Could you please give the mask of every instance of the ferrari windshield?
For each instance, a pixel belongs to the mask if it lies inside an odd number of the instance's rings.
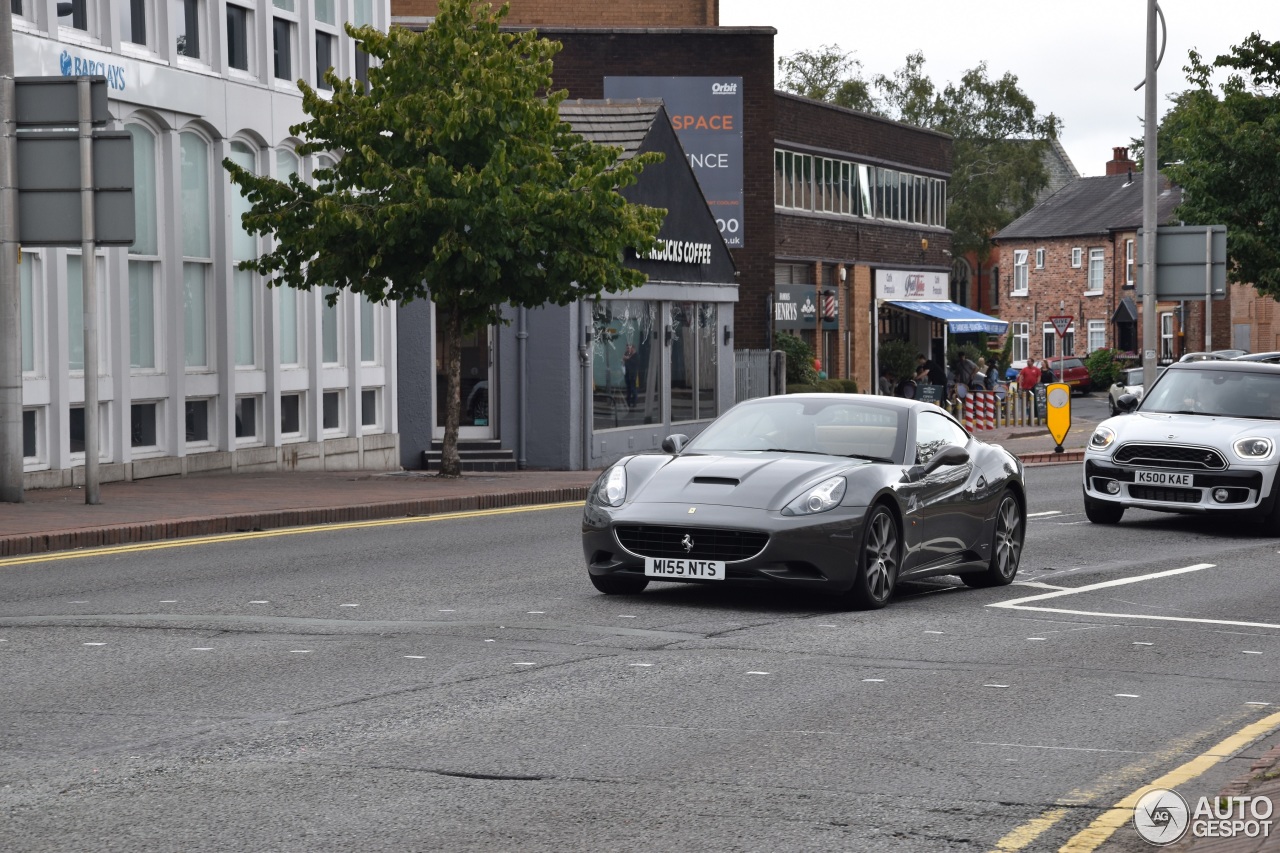
[[[891,461],[901,458],[909,410],[895,406],[883,406],[867,400],[777,396],[737,406],[715,421],[688,445],[688,453],[707,453],[753,451],[824,454],[877,461]]]
[[[1258,373],[1227,370],[1170,370],[1164,373],[1145,398],[1140,408],[1143,412],[1192,414],[1227,417],[1280,419],[1280,373]]]

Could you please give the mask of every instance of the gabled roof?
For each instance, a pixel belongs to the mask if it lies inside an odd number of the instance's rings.
[[[559,106],[560,117],[579,135],[593,143],[622,149],[619,160],[627,160],[637,154],[663,107],[662,99],[636,99],[624,100],[564,100]]]
[[[1104,234],[1119,231],[1139,230],[1143,222],[1143,190],[1141,173],[1081,178],[1068,184],[996,234],[994,240],[1065,237]],[[1182,196],[1181,188],[1171,185],[1161,175],[1157,217],[1158,224],[1169,224]]]

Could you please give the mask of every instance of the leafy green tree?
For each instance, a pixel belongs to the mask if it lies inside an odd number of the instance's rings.
[[[1280,174],[1280,42],[1266,42],[1256,32],[1208,65],[1192,50],[1186,72],[1195,87],[1179,99],[1163,121],[1158,141],[1158,155],[1169,178],[1185,190],[1178,215],[1183,221],[1201,224],[1227,225],[1228,277],[1231,282],[1253,284],[1259,292],[1280,300],[1280,186],[1275,177]],[[1211,78],[1215,69],[1232,69],[1229,77],[1215,93]]]
[[[315,170],[315,187],[293,177],[286,183],[249,173],[228,160],[223,163],[252,205],[242,219],[249,232],[275,236],[273,251],[239,265],[268,277],[273,285],[307,289],[328,286],[348,289],[376,302],[406,302],[427,297],[435,303],[447,361],[446,426],[441,476],[461,474],[457,445],[460,410],[461,341],[464,335],[502,321],[501,306],[564,305],[642,284],[644,275],[623,266],[623,250],[651,251],[665,211],[629,203],[619,192],[662,155],[644,155],[619,162],[619,150],[588,143],[562,123],[557,110],[566,93],[552,90],[552,61],[561,46],[532,32],[501,32],[507,10],[463,0],[442,0],[435,21],[421,33],[398,27],[385,34],[369,27],[346,29],[379,64],[369,70],[369,85],[326,74],[332,97],[322,97],[300,80],[307,120],[290,130],[303,141],[299,154],[336,153],[336,165]]]
[[[774,332],[774,349],[784,352],[785,358],[785,380],[788,385],[803,385],[810,386],[818,381],[818,372],[813,366],[815,355],[813,348],[797,335],[780,332]]]
[[[778,68],[783,73],[779,88],[798,95],[835,104],[847,108],[871,112],[875,112],[875,103],[868,84],[861,76],[862,63],[850,53],[843,52],[836,45],[825,45],[815,51],[802,51],[778,58]]]

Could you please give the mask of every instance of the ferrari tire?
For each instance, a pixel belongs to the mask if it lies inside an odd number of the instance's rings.
[[[879,504],[869,509],[864,526],[853,586],[843,597],[842,604],[847,607],[866,610],[883,608],[889,601],[896,585],[901,555],[901,534],[896,517],[885,505]]]
[[[1098,500],[1091,498],[1086,495],[1084,499],[1085,515],[1090,522],[1096,524],[1117,524],[1122,518],[1126,508],[1122,505]]]
[[[640,593],[648,586],[649,578],[626,575],[616,574],[601,575],[589,574],[592,585],[600,592],[611,595],[631,595]]]
[[[1002,586],[1012,583],[1018,571],[1025,535],[1025,519],[1020,502],[1012,490],[1007,490],[1002,497],[996,514],[990,561],[986,571],[962,574],[960,579],[968,586],[974,588]]]

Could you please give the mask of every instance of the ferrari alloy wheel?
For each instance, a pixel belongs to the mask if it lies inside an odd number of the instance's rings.
[[[900,555],[900,535],[897,522],[891,511],[883,505],[877,505],[871,509],[865,524],[862,544],[854,585],[848,595],[848,603],[859,609],[878,609],[887,605],[896,584]]]
[[[618,574],[598,575],[589,573],[590,581],[596,589],[603,593],[613,595],[627,595],[640,593],[648,586],[649,578]]]
[[[996,516],[989,567],[984,572],[961,575],[962,582],[971,587],[990,587],[1010,584],[1014,579],[1019,567],[1025,532],[1025,525],[1020,503],[1011,491],[1006,491],[1001,500]]]
[[[1125,511],[1125,507],[1120,504],[1096,500],[1085,495],[1084,502],[1086,517],[1093,524],[1115,524],[1120,521]]]

